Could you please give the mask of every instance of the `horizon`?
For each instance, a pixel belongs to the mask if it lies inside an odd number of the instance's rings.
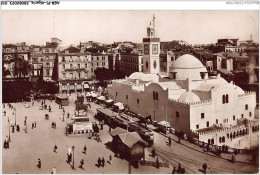
[[[112,10],[113,11],[98,10],[72,11],[74,10],[59,11],[55,10],[33,11],[19,11],[15,10],[9,11],[3,10],[2,17],[2,43],[18,43],[25,42],[29,45],[44,45],[53,38],[59,38],[62,42],[61,46],[79,45],[80,42],[85,42],[92,41],[104,44],[111,44],[115,42],[120,42],[129,41],[135,43],[142,43],[142,38],[146,37],[146,29],[155,14],[157,36],[161,39],[161,42],[167,42],[175,40],[180,40],[188,42],[190,44],[209,44],[216,43],[217,39],[226,38],[239,38],[240,41],[250,40],[251,33],[254,42],[259,43],[259,12],[255,10],[231,10],[227,11],[221,10],[217,11],[207,10],[160,10],[154,11],[142,10],[126,10],[122,11]]]

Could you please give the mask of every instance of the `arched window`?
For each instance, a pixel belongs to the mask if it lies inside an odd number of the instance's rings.
[[[211,142],[211,144],[214,144],[214,139],[212,137]]]
[[[226,100],[225,102],[226,98],[225,100],[225,95],[223,95],[222,98],[222,103],[225,104]]]
[[[242,131],[241,129],[239,135],[242,135]]]
[[[222,138],[220,136],[219,138],[219,143],[223,142],[222,141]]]
[[[210,144],[210,139],[208,139],[208,144]]]
[[[242,135],[245,135],[245,129],[243,129]]]
[[[230,133],[230,137],[232,140],[232,133]]]
[[[226,94],[225,101],[227,103],[229,103],[229,99],[228,94]]]
[[[222,142],[225,142],[225,137],[223,135],[222,140]]]
[[[233,136],[234,139],[236,137],[236,133],[234,131]]]

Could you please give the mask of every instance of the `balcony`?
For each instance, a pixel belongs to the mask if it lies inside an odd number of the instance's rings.
[[[65,69],[65,71],[87,71],[89,69],[85,68],[68,68],[70,69]]]

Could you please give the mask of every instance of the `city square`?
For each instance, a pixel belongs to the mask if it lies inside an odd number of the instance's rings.
[[[8,117],[11,125],[15,125],[15,115],[16,117],[16,124],[21,127],[20,133],[16,131],[10,134],[10,149],[3,149],[3,174],[13,174],[17,173],[22,174],[50,174],[55,165],[58,174],[70,174],[74,173],[79,174],[89,174],[93,173],[97,174],[101,173],[112,174],[122,173],[125,174],[129,173],[129,163],[125,160],[115,157],[115,154],[106,147],[105,144],[112,139],[108,132],[108,126],[105,125],[103,130],[100,130],[100,137],[103,142],[97,142],[96,140],[88,138],[89,134],[70,136],[65,136],[65,128],[68,123],[72,122],[71,117],[75,108],[73,102],[76,98],[76,93],[70,97],[70,105],[64,107],[65,111],[64,122],[63,119],[63,111],[55,101],[46,100],[45,103],[53,108],[53,112],[48,112],[48,110],[39,110],[41,105],[42,101],[35,101],[33,107],[31,102],[27,102],[30,108],[25,108],[25,103],[20,103],[12,104],[16,110],[16,114],[6,106],[1,110],[6,112],[6,116],[3,116],[3,138],[8,139],[9,134],[8,125]],[[153,166],[140,166],[137,168],[131,167],[130,172],[136,174],[142,173],[157,174],[167,174],[172,172],[172,166],[177,167],[179,162],[186,169],[186,173],[201,173],[203,161],[208,161],[208,171],[211,173],[252,173],[257,172],[257,167],[252,161],[252,156],[245,154],[238,154],[236,164],[230,163],[231,155],[223,153],[221,158],[217,157],[213,154],[204,152],[204,149],[190,143],[182,139],[182,145],[177,142],[178,138],[172,134],[173,142],[171,146],[167,145],[167,137],[159,133],[155,133],[154,143],[154,147],[161,161],[168,163],[171,166],[157,168]],[[72,169],[72,162],[71,165],[66,162],[68,149],[75,145],[75,169]],[[96,108],[102,108],[104,107],[92,102],[88,113],[93,123],[98,122],[92,117],[96,112]],[[155,162],[155,158],[150,156],[152,148],[146,148],[145,160]],[[104,157],[106,161],[105,166],[99,168],[95,165],[99,157]],[[81,159],[84,159],[85,163],[83,166],[84,169],[78,168]],[[39,169],[37,166],[37,161],[40,157],[43,166]],[[27,119],[27,134],[25,132],[24,120],[26,115]],[[51,122],[56,122],[57,128],[55,129],[51,127]],[[83,148],[85,144],[87,147],[87,153],[83,154]],[[57,153],[53,152],[54,145],[58,145]],[[36,122],[36,128],[31,129],[31,124]],[[108,160],[110,155],[112,155],[112,166]],[[44,119],[45,114],[49,114],[49,120]],[[70,113],[70,117],[67,119],[67,113]]]
[[[2,174],[9,174],[254,174],[259,172],[259,27],[259,16],[257,11],[251,10],[234,11],[230,10],[206,11],[199,10],[125,11],[88,10],[76,11],[30,11],[4,10],[3,14],[2,75]],[[42,31],[40,36],[34,37],[35,31]],[[194,22],[203,19],[200,23]],[[17,35],[21,31],[25,32]]]

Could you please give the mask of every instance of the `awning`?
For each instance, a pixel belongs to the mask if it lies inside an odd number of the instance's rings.
[[[166,125],[167,125],[167,127],[170,127],[170,123],[165,121],[162,121],[157,124],[166,127]],[[166,124],[167,123],[167,124]]]
[[[86,95],[86,97],[90,97],[92,95],[88,92]]]
[[[97,112],[103,113],[104,114],[110,117],[115,117],[116,116],[111,110],[104,108],[97,108]]]
[[[114,101],[111,99],[107,100],[106,99],[106,103],[112,103]]]
[[[89,88],[89,85],[88,84],[84,84],[84,88]]]
[[[120,109],[118,110],[123,110],[124,108],[124,107],[123,103],[119,102],[115,103],[114,106],[116,106]]]
[[[105,97],[104,96],[101,96],[97,97],[98,100],[105,101]]]
[[[97,94],[92,93],[91,96],[93,97],[97,97]]]

